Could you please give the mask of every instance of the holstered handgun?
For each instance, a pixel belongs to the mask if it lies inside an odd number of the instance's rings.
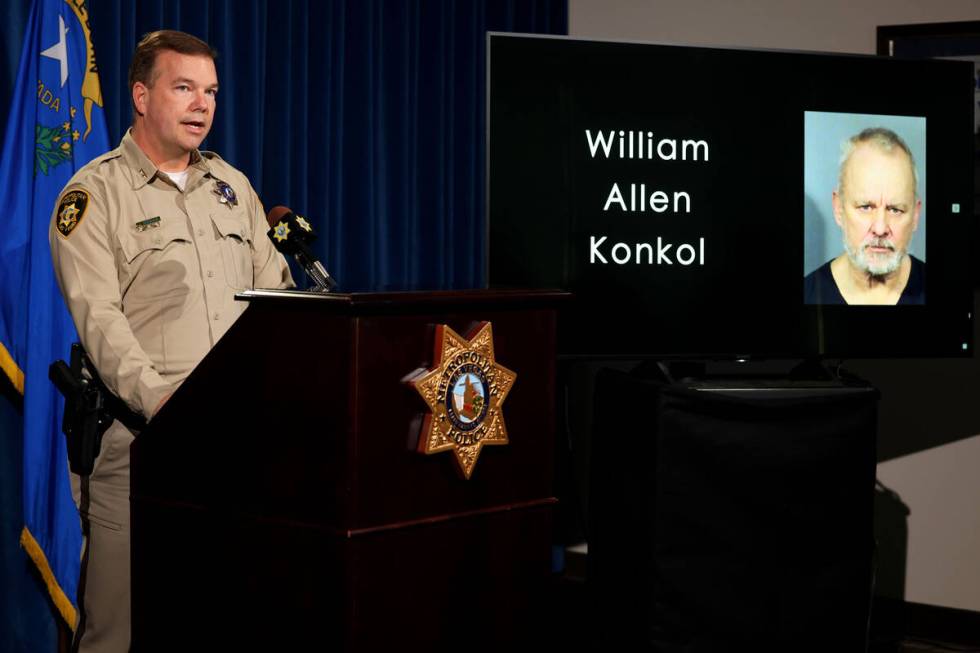
[[[138,430],[145,426],[145,420],[131,411],[105,387],[80,343],[72,343],[69,366],[62,360],[55,361],[49,368],[49,378],[65,398],[65,406],[62,427],[66,440],[69,465],[72,472],[82,476],[90,475],[101,449],[102,437],[114,419],[118,419],[131,429]]]

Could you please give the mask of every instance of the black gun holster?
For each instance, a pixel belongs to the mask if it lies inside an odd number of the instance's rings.
[[[73,473],[83,476],[90,475],[101,449],[102,437],[114,420],[118,419],[132,430],[138,430],[145,426],[145,420],[133,412],[107,389],[89,360],[86,353],[80,343],[72,343],[69,366],[62,360],[55,361],[49,368],[49,378],[65,398],[65,407],[62,426],[66,439],[69,467]]]

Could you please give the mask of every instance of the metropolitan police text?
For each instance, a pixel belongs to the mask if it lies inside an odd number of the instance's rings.
[[[663,138],[655,139],[653,132],[641,130],[622,130],[594,131],[586,129],[584,134],[591,159],[653,160],[691,162],[709,162],[709,144],[703,140]],[[670,243],[657,236],[655,242],[624,243],[620,242],[610,243],[607,236],[589,236],[589,264],[629,264],[682,265],[705,265],[705,242],[702,236],[695,243]],[[648,189],[644,182],[624,184],[613,183],[603,205],[603,212],[674,214],[691,214],[691,196],[685,191],[666,192],[659,189]]]

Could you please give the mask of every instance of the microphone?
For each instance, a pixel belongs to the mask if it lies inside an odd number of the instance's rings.
[[[267,221],[271,228],[267,233],[277,250],[283,254],[293,256],[306,272],[315,285],[317,291],[328,292],[335,287],[336,283],[310,249],[308,245],[316,239],[316,234],[308,221],[301,216],[297,215],[288,208],[280,205],[272,208],[267,215]]]

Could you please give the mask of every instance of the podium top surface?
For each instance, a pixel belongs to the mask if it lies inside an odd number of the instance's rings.
[[[312,291],[256,289],[236,293],[235,298],[240,301],[258,302],[318,303],[334,307],[367,308],[378,309],[400,307],[490,304],[549,305],[569,299],[572,295],[565,291],[554,289],[488,289],[345,293],[328,293]]]

